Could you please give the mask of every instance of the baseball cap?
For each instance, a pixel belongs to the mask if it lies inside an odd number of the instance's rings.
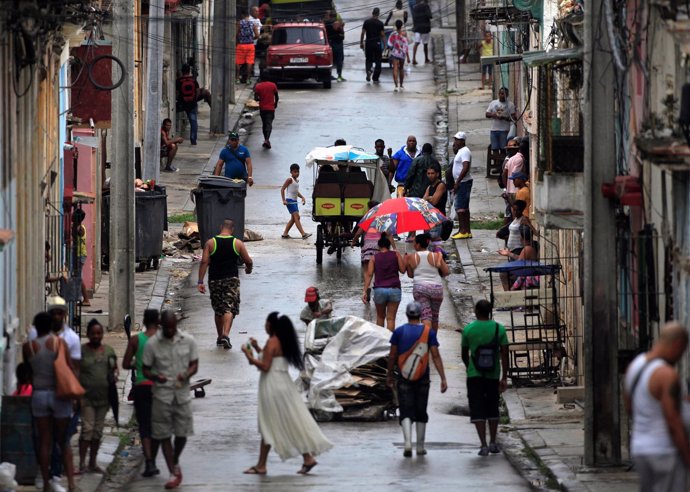
[[[318,300],[318,290],[317,288],[312,286],[312,287],[307,288],[305,294],[305,302],[314,302]]]
[[[462,140],[466,140],[466,133],[461,131],[458,131],[454,136],[455,139]]]
[[[519,172],[515,172],[508,178],[512,180],[518,178],[522,179],[527,181],[528,177],[525,173]]]
[[[406,308],[406,314],[408,318],[419,318],[421,315],[421,310],[422,310],[421,306],[418,302],[414,301],[408,304]]]
[[[56,295],[48,297],[47,302],[47,311],[58,310],[67,311],[67,307],[66,302],[62,297]]]
[[[230,131],[228,135],[228,139],[240,140],[239,139],[239,134],[236,132],[234,131]]]

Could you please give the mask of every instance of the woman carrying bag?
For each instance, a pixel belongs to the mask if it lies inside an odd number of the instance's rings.
[[[44,492],[59,490],[60,484],[51,480],[49,473],[53,437],[62,454],[69,490],[75,490],[74,473],[71,448],[67,443],[67,429],[72,413],[72,399],[65,391],[66,386],[57,379],[69,380],[67,386],[76,382],[72,389],[75,395],[79,393],[80,386],[73,373],[70,358],[66,356],[67,350],[65,342],[51,333],[52,319],[48,313],[42,312],[34,317],[33,324],[38,335],[35,340],[24,343],[22,349],[24,360],[30,364],[33,372],[32,412],[36,424],[38,447],[38,457]]]
[[[255,365],[261,372],[259,383],[258,410],[259,431],[262,437],[258,464],[245,470],[245,474],[265,475],[267,458],[272,446],[283,461],[302,454],[303,464],[298,474],[307,474],[317,463],[313,456],[331,449],[332,445],[323,434],[304,403],[288,371],[289,365],[301,370],[303,366],[302,356],[293,324],[287,316],[278,316],[278,312],[272,312],[267,318],[265,328],[269,338],[262,350],[255,339],[251,338],[249,344],[243,346],[242,349],[251,365]],[[259,356],[255,358],[252,347],[258,352]]]

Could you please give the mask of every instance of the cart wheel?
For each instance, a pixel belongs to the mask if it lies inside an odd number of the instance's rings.
[[[146,261],[139,262],[138,266],[136,270],[138,272],[145,272],[148,264],[148,260]]]
[[[322,264],[323,256],[323,249],[324,245],[323,236],[323,226],[318,224],[317,228],[316,247],[316,264]]]
[[[160,259],[157,257],[156,257],[152,259],[152,267],[154,270],[158,270],[160,266]]]
[[[205,389],[202,387],[194,390],[194,397],[197,398],[202,398],[206,396]]]
[[[338,260],[341,260],[342,256],[343,246],[340,242],[340,240],[339,240],[336,251],[336,256]]]

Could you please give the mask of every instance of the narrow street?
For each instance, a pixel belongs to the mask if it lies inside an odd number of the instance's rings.
[[[311,219],[312,170],[304,167],[304,157],[312,147],[331,145],[337,137],[371,150],[377,137],[396,150],[403,145],[408,134],[416,134],[419,144],[433,141],[434,82],[432,65],[413,66],[404,93],[393,93],[390,68],[384,68],[380,87],[364,82],[364,56],[358,45],[361,20],[370,14],[368,6],[361,11],[354,1],[337,3],[346,23],[345,81],[327,91],[312,83],[282,85],[270,151],[261,150],[260,121],[255,122],[251,134],[241,142],[252,151],[255,185],[249,190],[246,202],[246,227],[261,233],[265,240],[246,244],[256,266],[252,275],[242,275],[242,309],[230,335],[234,348],[229,352],[215,348],[215,332],[210,301],[196,292],[197,268],[183,291],[184,319],[180,326],[195,335],[200,351],[200,376],[214,379],[205,398],[194,400],[195,433],[182,456],[183,490],[365,490],[426,490],[443,487],[464,490],[478,490],[490,482],[494,490],[527,490],[528,486],[502,455],[477,457],[478,440],[467,416],[457,416],[467,406],[464,373],[459,355],[460,341],[455,314],[450,300],[444,301],[439,337],[449,382],[448,393],[440,394],[437,374],[433,373],[426,457],[402,458],[402,436],[397,421],[366,423],[328,423],[321,426],[335,446],[330,452],[318,457],[319,465],[310,476],[298,476],[299,458],[283,463],[272,453],[269,459],[267,477],[244,475],[242,471],[256,462],[260,437],[257,429],[256,410],[258,372],[248,365],[239,348],[250,336],[265,341],[264,321],[268,313],[275,310],[290,315],[302,335],[305,327],[298,317],[306,287],[316,284],[323,296],[334,300],[335,315],[356,315],[371,320],[375,314],[373,306],[365,306],[360,299],[362,281],[358,249],[346,251],[339,264],[334,256],[324,256],[323,265],[316,265],[314,238],[285,240],[279,238],[288,216],[280,201],[279,189],[294,161],[302,166],[301,191],[308,199],[306,207],[301,208],[305,231],[316,233],[316,224]],[[159,478],[135,480],[127,489],[133,491],[160,490],[168,474],[162,474]],[[412,299],[410,279],[403,280],[403,306]],[[401,308],[397,321],[403,323],[405,310]]]

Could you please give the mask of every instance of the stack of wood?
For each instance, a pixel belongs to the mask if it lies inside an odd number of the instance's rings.
[[[185,222],[182,231],[178,233],[179,240],[173,246],[182,251],[194,252],[202,247],[197,223],[193,222]]]
[[[343,407],[346,413],[354,407],[369,406],[382,406],[385,408],[395,408],[394,396],[392,390],[386,385],[387,371],[387,356],[368,364],[356,368],[351,371],[352,376],[352,383],[342,388],[335,390],[334,394],[338,403]]]

